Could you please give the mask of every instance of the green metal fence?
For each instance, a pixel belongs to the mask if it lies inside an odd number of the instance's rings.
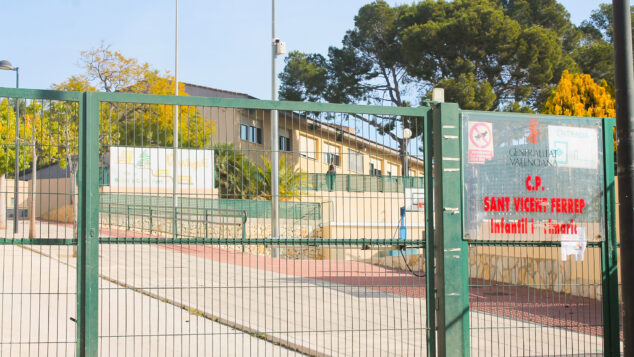
[[[179,210],[188,213],[191,211],[200,210],[235,211],[245,212],[245,215],[250,218],[271,218],[271,202],[256,200],[219,199],[192,197],[181,197],[180,202]],[[102,193],[100,196],[100,213],[103,215],[107,213],[112,214],[119,214],[126,213],[129,207],[133,206],[137,207],[134,212],[141,212],[146,213],[153,207],[170,207],[171,198],[166,196],[137,195],[121,194],[112,194]],[[283,202],[280,202],[280,218],[284,219],[307,220],[322,220],[322,210],[321,203],[305,202]]]
[[[318,173],[307,173],[305,178],[302,180],[301,189],[311,191],[335,191],[358,192],[392,192],[394,193],[403,192],[404,188],[424,188],[424,177],[381,176],[377,175],[342,174],[335,176],[332,187],[329,187],[326,174]],[[99,183],[101,187],[110,185],[110,171],[108,167],[99,167]]]
[[[584,265],[554,264],[560,247],[554,242],[501,242],[464,240],[462,180],[461,112],[455,103],[435,103],[421,108],[404,108],[263,101],[240,99],[159,96],[118,93],[81,93],[0,88],[0,197],[0,212],[18,192],[16,204],[34,217],[0,225],[0,355],[217,355],[221,354],[266,355],[523,355],[618,354],[620,341],[611,149],[612,120],[604,119],[605,240],[588,243]],[[281,143],[279,220],[274,221],[271,182],[272,139]],[[34,151],[38,160],[35,166],[57,164],[69,173],[56,179],[21,180],[32,167]],[[269,119],[273,109],[279,112],[280,138],[270,138]],[[407,140],[398,135],[405,122],[415,135]],[[375,124],[392,124],[396,129],[384,135]],[[173,134],[174,112],[179,118],[177,146]],[[273,225],[279,226],[279,236],[273,235]],[[18,153],[18,175],[13,171]]]
[[[463,248],[463,254],[468,256],[468,267],[464,267],[461,274],[468,278],[469,304],[470,314],[468,324],[471,355],[483,356],[498,355],[594,355],[619,356],[621,352],[621,335],[619,326],[620,308],[618,297],[617,254],[615,225],[613,129],[614,119],[602,119],[599,140],[603,163],[596,168],[604,179],[600,187],[593,187],[604,196],[604,201],[598,203],[603,213],[604,231],[598,232],[596,227],[588,227],[588,242],[580,260],[570,258],[564,261],[561,254],[563,242],[555,241],[468,241],[468,250]],[[575,123],[575,118],[559,117],[561,124]],[[601,241],[589,241],[593,234],[602,237]],[[464,202],[464,207],[471,207],[473,203]]]
[[[58,136],[53,145],[68,151],[66,162],[58,152],[47,153],[47,164],[76,164],[64,177],[41,179],[35,196],[34,222],[19,221],[18,234],[3,228],[0,297],[0,354],[123,355],[179,355],[260,354],[354,355],[359,354],[414,355],[434,354],[433,296],[426,298],[432,282],[424,277],[429,265],[424,212],[410,213],[402,224],[399,212],[405,201],[398,142],[384,138],[368,126],[368,120],[399,121],[404,116],[425,121],[430,108],[391,108],[260,101],[99,93],[71,93],[1,88],[0,99],[7,102],[3,125],[16,121],[10,108],[13,103],[51,102],[74,110],[52,109],[55,105],[41,105],[41,117],[59,124],[65,118],[66,137]],[[270,174],[266,168],[271,159],[270,138],[259,133],[273,108],[279,110],[281,131],[288,145],[281,161],[279,215],[280,237],[272,237]],[[423,127],[410,143],[409,169],[422,177],[429,169],[423,161]],[[166,180],[173,155],[172,118],[177,107],[179,117],[177,194]],[[3,167],[11,167],[15,144],[10,140],[1,142]],[[336,160],[338,173],[330,190],[323,169]],[[6,316],[27,308],[28,324]],[[406,178],[406,187],[424,188],[422,178]],[[19,195],[29,195],[25,180],[19,182]],[[24,110],[16,122],[26,128],[28,120]],[[399,226],[410,230],[406,240],[399,238]],[[359,131],[342,134],[340,128],[346,125]],[[10,195],[12,185],[4,184],[2,192]],[[365,172],[358,174],[345,172],[353,169]],[[30,132],[19,132],[20,141]],[[27,235],[32,226],[38,234]],[[40,146],[43,136],[33,141]]]

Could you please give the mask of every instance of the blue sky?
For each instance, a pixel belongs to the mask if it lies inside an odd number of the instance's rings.
[[[104,1],[72,0],[26,0],[18,1],[0,0],[0,30],[4,35],[0,41],[0,59],[5,59],[20,67],[20,86],[26,88],[47,88],[83,71],[78,65],[80,51],[98,47],[102,41],[123,54],[151,64],[156,69],[174,71],[174,0],[114,0]],[[179,79],[185,82],[247,93],[267,100],[271,94],[271,69],[270,50],[271,28],[271,0],[179,0]],[[339,45],[346,30],[352,28],[354,15],[367,0],[277,0],[277,36],[287,43],[287,51],[294,50],[325,53],[329,45]],[[561,2],[571,14],[572,21],[577,24],[585,19],[606,0],[566,0]],[[11,87],[15,85],[15,73],[0,70],[0,86]],[[412,2],[388,0],[391,5]],[[283,68],[283,56],[278,61],[278,70]]]

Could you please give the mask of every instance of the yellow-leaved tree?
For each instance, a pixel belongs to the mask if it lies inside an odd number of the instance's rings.
[[[7,193],[8,189],[6,183],[6,179],[7,175],[11,176],[15,179],[16,175],[15,170],[16,115],[14,109],[15,102],[11,103],[8,98],[0,100],[0,142],[6,145],[4,149],[0,151],[0,229],[6,229],[7,207]],[[25,145],[20,145],[19,161],[18,170],[23,170],[29,166],[30,160],[30,149]],[[25,131],[24,124],[20,124],[23,126],[20,130]]]
[[[72,91],[94,91],[170,95],[174,95],[174,77],[166,73],[162,74],[147,63],[141,63],[136,59],[127,57],[103,44],[99,48],[81,52],[80,62],[85,70],[84,74],[72,76],[62,83],[53,85],[53,89]],[[105,153],[108,147],[114,145],[158,146],[169,147],[173,144],[173,106],[120,103],[107,103],[101,105],[99,142],[101,156]],[[179,111],[179,146],[185,148],[200,148],[208,144],[210,135],[214,130],[213,123],[209,120],[204,120],[196,108],[180,106]],[[179,96],[187,96],[184,83],[179,82]]]
[[[52,86],[54,90],[75,91],[92,91],[168,95],[174,95],[174,77],[167,72],[161,73],[149,65],[112,50],[102,43],[98,48],[81,52],[80,61],[85,73],[72,76],[63,82]],[[174,106],[168,105],[157,105],[113,102],[100,104],[99,137],[100,164],[112,146],[171,147],[173,143]],[[79,133],[78,108],[67,103],[57,103],[49,109],[51,120],[57,124],[54,135],[59,149],[58,161],[61,167],[70,169],[71,187],[75,186],[75,175],[78,169],[78,139]],[[179,106],[179,148],[202,148],[210,145],[209,141],[215,129],[211,120],[205,120],[195,107]],[[179,96],[187,96],[184,83],[179,82]],[[77,203],[74,199],[73,204],[74,219],[76,223]]]
[[[565,70],[555,90],[551,95],[546,102],[542,114],[550,114],[572,116],[597,117],[615,117],[615,100],[608,89],[608,85],[604,79],[598,85],[589,74],[576,73],[572,74]],[[616,153],[616,139],[613,144]]]
[[[571,116],[600,117],[615,117],[615,100],[609,92],[607,83],[603,80],[598,85],[589,74],[571,73],[564,71],[555,91],[551,95],[546,102],[542,113]]]

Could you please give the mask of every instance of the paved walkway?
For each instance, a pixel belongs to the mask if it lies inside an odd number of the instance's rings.
[[[225,354],[287,355],[291,351],[275,346],[280,344],[312,354],[337,355],[398,355],[417,356],[426,354],[424,280],[403,272],[357,262],[296,260],[288,261],[235,252],[213,247],[138,245],[101,245],[100,250],[100,274],[108,279],[100,281],[100,345],[105,356],[116,352],[121,355],[170,355],[189,348],[192,353],[205,355],[216,347]],[[470,315],[472,356],[520,355],[524,356],[592,354],[601,352],[602,340],[600,336],[507,317],[502,314],[472,311]],[[56,260],[73,264],[72,247],[32,247],[50,255],[56,259],[33,258],[33,253],[20,252],[11,264],[3,258],[0,275],[14,277],[19,263],[35,272],[42,267],[58,291],[65,294],[47,293],[59,300],[42,302],[38,306],[52,306],[50,310],[74,311],[74,281],[75,271]],[[65,347],[73,349],[74,329],[65,335],[36,335],[21,331],[19,336],[29,336],[25,341],[67,339]],[[24,293],[22,304],[31,299],[26,311],[33,316],[30,321],[50,322],[32,311],[34,296]],[[11,295],[11,305],[0,312],[3,329],[1,342],[7,342],[2,311],[13,311],[16,295]],[[13,281],[32,281],[32,286],[42,290],[40,282],[27,274]],[[3,286],[1,296],[6,303],[6,293],[15,289]],[[6,253],[20,247],[0,247]],[[64,319],[55,318],[61,326],[75,326],[61,323]],[[240,331],[247,331],[261,338],[255,338]],[[15,331],[8,337],[15,341]]]
[[[0,246],[0,356],[75,356],[76,326],[76,299],[75,292],[76,272],[69,248],[34,247],[46,254],[53,254],[52,258],[18,246]],[[117,285],[102,279],[99,284],[100,291],[99,326],[99,355],[106,356],[177,356],[261,355],[292,356],[296,353],[165,302]]]

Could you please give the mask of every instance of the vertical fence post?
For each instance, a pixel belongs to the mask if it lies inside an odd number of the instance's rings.
[[[246,220],[247,220],[246,216],[246,212],[243,211],[242,220],[242,243],[242,252],[245,252],[246,230]]]
[[[85,92],[80,102],[79,135],[79,190],[78,213],[77,286],[77,356],[97,356],[98,342],[98,206],[99,202],[98,189],[98,121],[99,112],[98,103],[95,93]]]
[[[433,185],[432,162],[433,155],[432,140],[432,116],[431,111],[428,111],[424,124],[424,179],[425,225],[425,236],[426,292],[427,302],[426,306],[427,318],[427,356],[433,357],[436,356],[436,295],[434,277],[435,279],[434,250],[434,222],[433,193]]]
[[[601,246],[602,274],[602,294],[604,341],[604,356],[620,356],[620,339],[619,322],[620,316],[618,294],[618,274],[615,211],[614,162],[613,137],[613,128],[615,125],[615,120],[611,118],[603,120],[603,138],[605,197],[604,207],[605,223],[605,235]]]
[[[461,125],[458,105],[454,103],[437,103],[433,111],[433,124],[434,186],[435,240],[436,276],[438,316],[438,348],[439,356],[468,356],[470,352],[469,338],[468,263],[468,243],[463,241],[461,189],[456,191],[456,187],[462,188],[461,177]]]
[[[204,214],[205,233],[205,237],[207,240],[208,236],[208,211],[209,210],[205,209]]]

